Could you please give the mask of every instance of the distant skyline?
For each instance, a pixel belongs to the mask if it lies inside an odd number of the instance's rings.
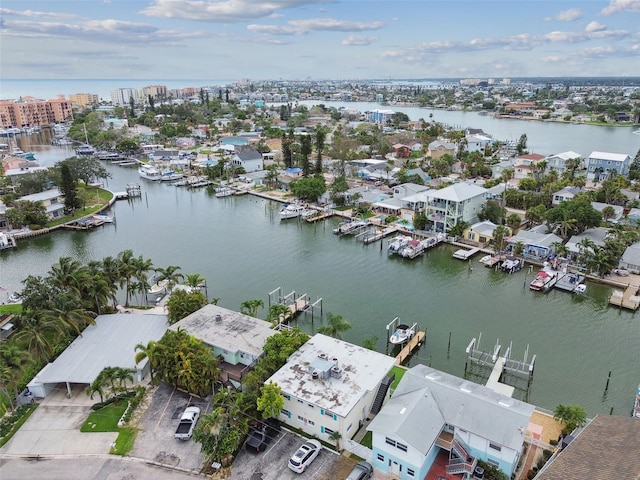
[[[640,76],[640,0],[580,1],[540,1],[324,0],[151,0],[147,1],[93,0],[3,0],[0,10],[0,72],[3,79],[75,79],[144,78],[201,79],[233,78],[298,80],[396,78],[478,78],[585,76]]]

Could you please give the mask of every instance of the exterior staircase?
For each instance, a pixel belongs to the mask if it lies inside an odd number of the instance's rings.
[[[371,413],[375,414],[379,413],[379,412],[382,407],[384,400],[389,389],[395,378],[395,374],[391,374],[386,376],[381,383],[378,391],[371,408]]]
[[[454,438],[451,450],[458,458],[452,458],[446,468],[446,473],[449,474],[473,473],[477,464],[477,459],[469,454],[465,445],[457,439]]]

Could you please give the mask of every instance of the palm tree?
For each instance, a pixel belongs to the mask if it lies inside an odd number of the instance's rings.
[[[89,325],[95,325],[95,319],[96,315],[94,312],[81,308],[72,308],[68,309],[64,308],[53,308],[55,309],[43,310],[42,313],[46,320],[50,320],[54,322],[58,322],[64,329],[70,333],[74,333],[81,336],[85,327]]]
[[[503,225],[497,225],[493,232],[493,239],[494,249],[496,253],[498,253],[504,250],[506,238],[509,236],[509,231],[507,227]]]
[[[337,339],[341,339],[341,333],[351,328],[351,324],[343,319],[341,315],[334,315],[328,312],[327,317],[328,324],[319,328],[316,332],[330,336]]]
[[[118,280],[120,287],[125,287],[125,307],[129,307],[129,298],[131,290],[131,285],[136,273],[135,258],[132,250],[126,250],[119,253],[117,258]]]
[[[80,262],[69,257],[61,257],[57,265],[53,265],[49,273],[52,283],[62,291],[75,293],[80,296],[82,283],[82,273],[83,267]]]
[[[30,315],[23,318],[21,328],[13,337],[14,341],[18,343],[25,343],[29,352],[37,358],[44,359],[48,363],[54,351],[54,346],[58,340],[66,331],[66,325],[55,318],[45,315],[43,311],[37,311]]]
[[[557,255],[564,258],[567,258],[569,251],[568,247],[563,243],[561,242],[553,242],[550,246]]]
[[[199,287],[204,286],[206,282],[206,279],[199,274],[198,273],[194,273],[192,274],[187,274],[184,281],[185,285],[196,288]]]
[[[127,381],[133,383],[134,379],[134,370],[126,368],[119,367],[115,367],[116,371],[115,370],[114,376],[115,380],[117,380],[119,387],[126,392],[128,391],[127,384],[126,386]]]
[[[159,349],[161,348],[157,342],[153,341],[149,341],[146,345],[140,343],[135,346],[135,362],[137,366],[142,360],[147,359],[149,364],[150,375],[151,383],[154,384],[154,371],[156,367],[157,363],[157,358]]]
[[[101,382],[99,375],[92,383],[87,386],[85,392],[92,400],[94,395],[98,392],[100,399],[101,404],[104,400],[104,386]]]
[[[243,302],[240,307],[240,312],[244,314],[249,316],[256,317],[259,308],[264,308],[264,302],[259,299],[255,299],[249,300]]]
[[[156,281],[160,282],[164,280],[168,280],[167,289],[170,291],[180,280],[184,279],[184,275],[178,271],[182,268],[181,267],[172,265],[165,268],[156,268],[155,270],[158,274]]]

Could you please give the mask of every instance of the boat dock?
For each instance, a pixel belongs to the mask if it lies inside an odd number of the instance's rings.
[[[454,258],[465,261],[468,260],[476,254],[481,251],[481,249],[477,247],[469,249],[462,249],[456,250],[453,254],[453,258]]]
[[[609,303],[620,307],[625,308],[632,310],[637,310],[640,306],[640,297],[637,296],[638,290],[638,285],[629,285],[624,291],[616,290],[613,291],[609,298]]]
[[[488,256],[491,258],[482,261],[482,263],[486,266],[484,267],[492,268],[497,264],[502,261],[500,257],[501,256]]]
[[[372,243],[394,233],[398,231],[398,229],[394,227],[386,227],[380,230],[378,229],[369,230],[361,233],[356,236],[357,239],[361,239],[364,244]]]
[[[325,210],[323,211],[318,211],[318,215],[313,215],[305,218],[306,221],[310,223],[314,223],[321,220],[324,220],[331,217],[335,214],[332,210]]]
[[[576,273],[567,273],[560,276],[555,284],[555,288],[566,291],[571,292],[575,290],[578,285],[584,282],[584,276],[580,274]]]
[[[282,305],[286,306],[290,312],[286,315],[281,315],[280,323],[285,323],[289,320],[296,317],[301,313],[310,311],[313,320],[315,309],[320,307],[320,315],[322,315],[322,298],[319,298],[313,303],[307,293],[300,295],[293,291],[286,295],[282,295],[282,287],[279,287],[268,293],[268,305],[269,310],[273,304]]]
[[[407,342],[400,352],[396,357],[395,365],[402,365],[406,359],[410,356],[415,349],[422,345],[422,343],[426,336],[426,331],[417,331],[415,335]]]

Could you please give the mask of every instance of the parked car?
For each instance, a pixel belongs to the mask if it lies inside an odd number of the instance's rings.
[[[304,443],[294,454],[290,459],[287,466],[293,471],[297,473],[302,473],[306,468],[318,455],[322,447],[319,441],[313,439]]]
[[[361,462],[357,463],[347,477],[346,480],[366,480],[370,479],[373,473],[373,468],[371,464],[362,460]]]
[[[183,440],[189,440],[192,436],[200,415],[200,408],[195,406],[191,406],[186,408],[182,415],[174,436],[176,439]]]
[[[281,429],[279,419],[271,418],[261,422],[254,422],[251,426],[251,430],[245,444],[246,450],[257,453],[266,450],[267,444],[269,443],[277,436]]]

